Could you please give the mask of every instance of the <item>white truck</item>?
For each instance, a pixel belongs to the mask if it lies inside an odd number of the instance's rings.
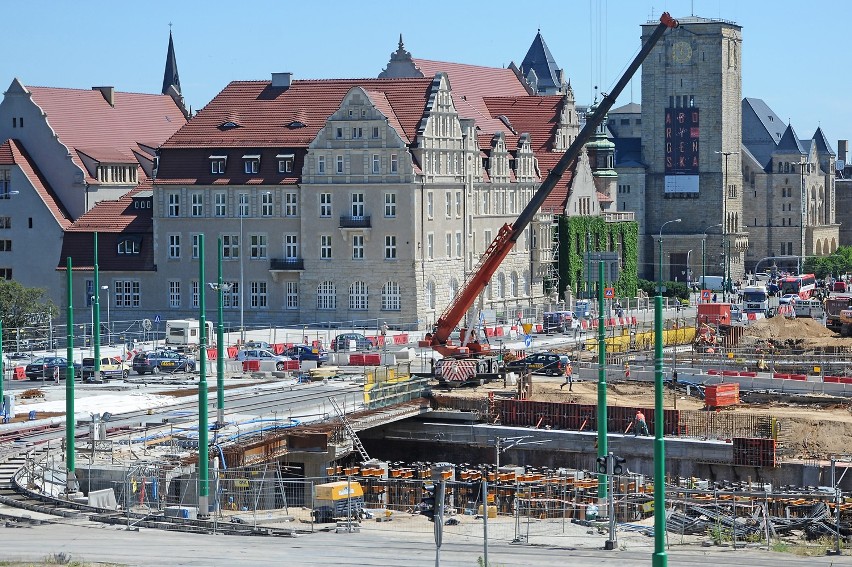
[[[740,293],[742,298],[743,313],[762,313],[767,316],[769,309],[769,295],[765,285],[751,285],[743,288]]]
[[[166,331],[165,344],[180,350],[193,350],[197,349],[200,343],[199,328],[199,320],[188,319],[186,320],[170,320],[166,322]],[[211,321],[206,321],[206,344],[211,345],[211,339],[213,335],[213,325]]]

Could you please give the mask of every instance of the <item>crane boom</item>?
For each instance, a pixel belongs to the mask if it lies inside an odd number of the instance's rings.
[[[473,304],[479,294],[488,283],[517,240],[527,227],[572,162],[577,158],[583,147],[611,108],[636,71],[667,29],[677,27],[679,23],[666,12],[660,16],[660,22],[610,93],[603,95],[602,100],[595,113],[588,117],[585,125],[576,138],[545,179],[530,201],[513,224],[503,225],[458,294],[437,321],[434,333],[427,335],[426,343],[444,354],[453,354],[455,349],[447,345],[450,334]],[[484,350],[473,345],[469,345],[471,351]]]

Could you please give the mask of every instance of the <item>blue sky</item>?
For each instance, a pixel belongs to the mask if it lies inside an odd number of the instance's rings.
[[[195,110],[204,106],[231,80],[268,80],[272,72],[292,71],[294,78],[374,77],[383,69],[402,32],[406,48],[414,57],[500,67],[522,60],[539,27],[553,55],[574,86],[578,104],[591,102],[594,84],[607,92],[639,49],[640,25],[668,10],[675,17],[694,15],[731,20],[743,27],[743,96],[762,98],[784,121],[790,120],[800,137],[808,137],[821,125],[835,150],[837,138],[852,139],[852,110],[847,100],[851,80],[844,70],[852,3],[830,0],[559,0],[375,2],[254,0],[246,3],[187,0],[153,0],[137,3],[94,0],[79,2],[31,0],[3,2],[0,13],[5,24],[0,39],[4,62],[0,67],[0,82],[4,90],[15,76],[27,85],[84,88],[106,84],[130,92],[160,92],[169,28],[172,22],[182,88],[188,104]],[[616,105],[640,100],[638,74]]]

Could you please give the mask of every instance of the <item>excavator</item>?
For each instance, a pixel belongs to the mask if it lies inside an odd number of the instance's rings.
[[[493,357],[487,357],[491,350],[488,342],[480,342],[471,329],[462,328],[458,345],[449,338],[495,273],[571,164],[576,160],[583,148],[614,104],[616,100],[666,30],[676,28],[679,23],[666,12],[660,16],[660,22],[610,93],[602,93],[602,99],[595,112],[587,118],[585,125],[576,138],[548,175],[514,223],[503,225],[454,299],[438,319],[432,332],[427,334],[419,346],[430,347],[444,357],[435,367],[435,375],[442,384],[482,383],[481,374],[492,375],[496,370]]]

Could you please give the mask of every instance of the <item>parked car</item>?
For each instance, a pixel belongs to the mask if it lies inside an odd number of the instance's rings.
[[[117,379],[124,379],[128,378],[133,364],[127,361],[123,361],[118,357],[101,357],[100,370],[103,379],[108,379],[112,378]],[[95,367],[95,359],[92,357],[86,357],[82,359],[82,378],[86,380],[94,378]]]
[[[321,349],[317,349],[308,345],[295,345],[284,352],[284,354],[294,360],[307,361],[316,361],[318,367],[329,360],[327,351]]]
[[[788,304],[793,303],[798,299],[798,295],[796,294],[787,294],[782,296],[779,300],[779,304]]]
[[[508,362],[505,366],[507,370],[517,372],[523,372],[530,371],[534,373],[542,373],[547,375],[562,376],[566,374],[567,364],[560,354],[542,352],[529,355],[523,358]]]
[[[272,351],[264,349],[245,349],[237,352],[236,360],[243,362],[246,361],[258,361],[262,362],[267,361],[274,361],[276,370],[281,371],[285,369],[285,364],[283,363],[292,359],[287,356],[274,354]]]
[[[847,282],[840,280],[836,280],[833,285],[832,291],[838,293],[847,293]]]
[[[158,374],[161,372],[194,371],[195,367],[195,360],[181,353],[171,350],[157,350],[137,354],[133,359],[132,368],[136,373],[141,375],[147,373]]]
[[[245,349],[260,349],[271,350],[272,348],[268,342],[264,341],[248,340],[243,347]]]
[[[373,343],[362,334],[358,333],[346,333],[337,335],[331,342],[330,350],[337,352],[349,350],[350,346],[350,341],[355,341],[355,346],[356,350],[370,350],[374,348]]]
[[[40,357],[35,359],[25,367],[25,374],[28,379],[33,380],[46,380],[53,379],[57,366],[60,379],[65,379],[67,375],[67,359],[63,357],[51,357]],[[81,377],[81,365],[78,363],[73,363],[74,371],[74,378]]]
[[[8,360],[18,361],[25,360],[29,360],[33,358],[32,354],[20,352],[13,352],[6,355]]]

